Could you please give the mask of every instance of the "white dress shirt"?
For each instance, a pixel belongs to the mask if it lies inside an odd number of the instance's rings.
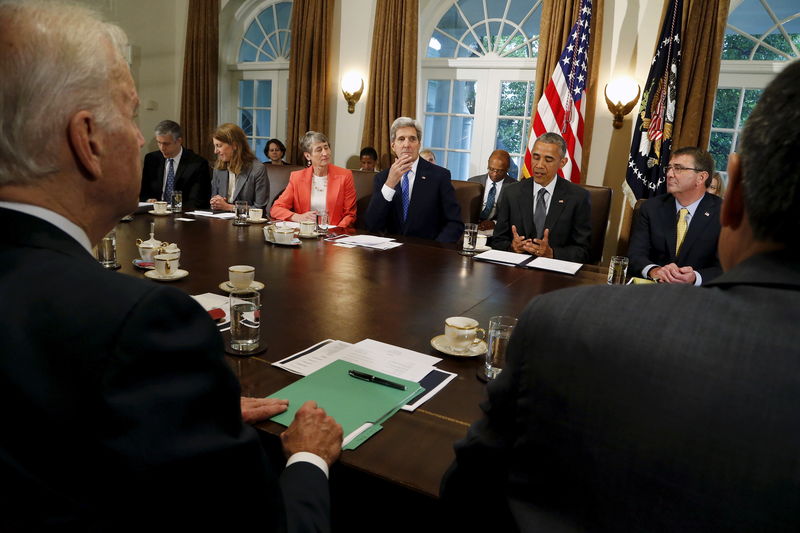
[[[413,186],[417,170],[419,160],[419,156],[414,162],[408,174],[409,188],[409,200],[411,199],[411,195],[413,190]],[[391,202],[396,192],[395,188],[388,187],[385,183],[381,190],[383,196],[387,202]],[[402,185],[402,176],[400,182]]]

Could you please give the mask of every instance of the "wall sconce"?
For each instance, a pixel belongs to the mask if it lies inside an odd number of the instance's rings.
[[[613,125],[614,129],[622,128],[624,116],[630,113],[640,97],[641,91],[640,86],[633,79],[624,77],[614,80],[605,86],[604,92],[609,111],[613,114],[614,118]]]
[[[341,85],[343,94],[345,99],[348,104],[348,113],[353,114],[355,105],[359,100],[363,92],[364,86],[364,80],[360,75],[354,72],[350,72],[343,77]]]

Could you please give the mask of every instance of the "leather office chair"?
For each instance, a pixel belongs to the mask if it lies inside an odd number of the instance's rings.
[[[298,165],[279,165],[265,164],[265,168],[270,185],[270,199],[264,211],[268,214],[273,203],[285,189],[289,182],[290,174],[295,171],[305,168]]]
[[[627,223],[623,222],[619,237],[616,255],[627,256],[629,247],[631,234],[637,223],[641,206],[647,199],[639,199],[635,203]],[[627,210],[629,204],[624,200],[623,210]]]
[[[606,234],[611,203],[612,189],[608,187],[579,184],[581,187],[588,191],[590,195],[591,211],[590,215],[592,230],[590,250],[588,263],[594,264],[598,264],[602,259],[605,237]]]
[[[483,195],[483,185],[479,183],[457,180],[450,180],[455,190],[456,199],[461,209],[462,222],[466,223],[477,223],[482,205]]]
[[[373,191],[375,172],[369,171],[352,170],[357,198],[357,214],[355,228],[360,229],[366,229],[366,214]]]

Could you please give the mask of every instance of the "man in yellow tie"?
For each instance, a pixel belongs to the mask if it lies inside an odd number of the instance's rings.
[[[717,251],[717,242],[720,232],[719,212],[721,201],[718,197],[706,193],[705,183],[714,170],[714,160],[707,151],[693,147],[684,147],[673,152],[669,164],[664,168],[668,193],[655,197],[642,204],[638,218],[632,231],[629,252],[631,269],[634,274],[662,282],[700,285],[718,276],[721,272]]]

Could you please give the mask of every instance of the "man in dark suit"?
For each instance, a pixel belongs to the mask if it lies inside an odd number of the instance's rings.
[[[165,120],[156,125],[155,135],[159,150],[146,154],[144,159],[141,188],[139,196],[140,201],[162,200],[172,202],[172,191],[182,191],[183,209],[188,210],[208,208],[211,189],[211,176],[208,161],[181,145],[183,141],[181,128],[175,121]]]
[[[707,151],[692,147],[684,147],[673,152],[666,168],[667,193],[648,200],[641,205],[638,218],[632,231],[629,249],[630,267],[634,275],[669,283],[687,283],[699,285],[716,277],[722,272],[717,253],[717,243],[720,232],[720,221],[719,212],[722,201],[719,197],[706,192],[706,183],[713,174],[714,164],[713,158]]]
[[[7,78],[0,87],[0,129],[11,136],[0,147],[0,224],[5,236],[0,244],[0,301],[11,307],[0,325],[0,397],[4,405],[4,436],[0,443],[0,476],[8,490],[0,505],[0,531],[123,531],[196,529],[289,531],[329,530],[328,467],[341,451],[341,427],[313,403],[304,405],[282,437],[288,465],[278,479],[282,464],[268,458],[253,427],[246,425],[284,411],[287,402],[240,398],[238,384],[224,358],[221,337],[206,312],[183,291],[102,269],[90,250],[121,217],[135,208],[140,181],[140,148],[145,142],[134,120],[138,99],[132,77],[120,51],[128,40],[120,28],[100,21],[85,8],[57,3],[6,3],[0,6],[0,68]],[[44,123],[31,119],[41,113],[49,119]]]
[[[464,227],[459,206],[456,201],[454,189],[450,181],[450,172],[419,157],[422,132],[420,122],[407,117],[400,117],[393,122],[390,132],[391,147],[397,158],[390,168],[379,172],[374,179],[374,189],[366,214],[366,226],[369,231],[412,236],[444,242],[454,242],[461,237]]]
[[[575,262],[584,263],[588,260],[591,236],[591,213],[589,195],[587,191],[565,179],[558,179],[557,173],[567,162],[567,148],[564,139],[556,133],[545,133],[535,141],[532,151],[532,177],[508,186],[500,199],[494,235],[490,243],[492,248]]]
[[[490,156],[488,162],[488,173],[472,177],[468,181],[479,183],[484,186],[484,192],[481,212],[479,216],[479,230],[493,230],[496,223],[497,207],[504,185],[516,183],[516,180],[507,174],[511,164],[510,154],[504,150],[495,150]]]
[[[510,341],[506,368],[488,388],[488,400],[482,407],[485,417],[471,427],[465,439],[456,444],[456,461],[443,485],[442,497],[456,508],[449,516],[466,516],[473,530],[480,530],[483,517],[499,531],[710,531],[739,532],[800,530],[800,424],[796,413],[800,389],[800,239],[800,173],[794,148],[800,144],[800,61],[789,64],[766,89],[744,127],[739,154],[729,156],[728,189],[722,208],[719,254],[725,273],[706,285],[595,286],[557,291],[535,298],[526,309]],[[480,499],[481,513],[474,512],[474,502]],[[513,525],[502,530],[504,519]]]

